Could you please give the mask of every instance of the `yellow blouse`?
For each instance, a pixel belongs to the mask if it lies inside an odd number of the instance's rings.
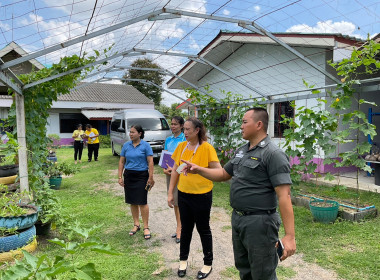
[[[81,136],[85,134],[84,130],[74,130],[72,137],[76,137],[73,139],[77,141],[82,140],[82,137]]]
[[[206,142],[202,143],[195,152],[186,148],[188,141],[179,144],[173,154],[172,158],[178,166],[182,164],[181,159],[185,160],[189,160],[199,166],[204,167],[208,167],[210,162],[219,162],[216,152],[212,145]],[[206,193],[212,190],[213,186],[213,182],[197,174],[187,174],[187,176],[180,174],[178,185],[178,189],[182,192],[193,194],[201,194]],[[183,152],[184,148],[186,150]]]

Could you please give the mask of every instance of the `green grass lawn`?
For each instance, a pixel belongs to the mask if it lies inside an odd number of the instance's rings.
[[[85,225],[89,226],[102,224],[103,226],[95,235],[123,254],[119,256],[111,256],[88,252],[79,257],[78,262],[94,262],[104,279],[161,279],[168,275],[169,269],[157,276],[152,276],[152,272],[159,268],[163,257],[148,250],[147,246],[141,236],[129,237],[128,233],[132,225],[129,209],[121,196],[116,196],[109,191],[101,187],[114,181],[118,174],[110,172],[117,170],[118,158],[111,155],[111,149],[100,149],[99,162],[87,163],[85,153],[83,157],[84,161],[80,166],[80,172],[70,178],[64,178],[61,188],[57,193],[64,203],[66,211],[77,215],[77,219]],[[337,272],[340,277],[348,280],[379,279],[380,271],[380,218],[369,220],[359,223],[340,221],[333,224],[320,224],[313,221],[310,211],[301,207],[294,207],[296,226],[297,252],[304,254],[306,261],[313,262]],[[359,197],[362,204],[375,204],[378,209],[380,206],[380,195],[361,191],[359,196],[346,190],[318,187],[305,186],[309,192],[347,199]],[[229,183],[216,183],[214,190],[214,206],[219,206],[231,211],[229,204]],[[57,247],[41,239],[37,254],[46,254],[53,256],[61,251]],[[59,161],[73,162],[73,149],[58,149],[57,156]],[[285,280],[295,274],[288,268],[278,268],[279,279]],[[227,268],[223,274],[228,279],[238,279],[236,268]],[[161,169],[157,167],[157,172],[162,173]]]
[[[99,161],[88,163],[86,154],[83,155],[83,163],[79,165],[81,167],[80,172],[69,178],[64,178],[62,184],[61,189],[56,192],[61,199],[67,211],[76,214],[79,221],[87,226],[98,225],[102,224],[103,226],[96,234],[103,242],[107,243],[123,254],[119,256],[112,256],[90,252],[86,253],[79,257],[78,261],[83,263],[92,262],[96,263],[97,270],[101,272],[104,279],[152,279],[152,274],[159,266],[161,256],[148,251],[143,239],[138,236],[131,238],[128,233],[132,226],[131,222],[130,211],[124,201],[123,197],[114,195],[110,192],[102,189],[103,185],[111,183],[117,176],[117,173],[111,174],[112,170],[117,170],[118,164],[118,157],[112,156],[111,149],[100,149],[99,154]],[[53,256],[61,251],[56,246],[45,242],[40,242],[39,250],[38,254],[46,253]],[[61,149],[57,151],[58,161],[65,161],[74,163],[73,156],[73,149]],[[158,279],[165,275],[155,277]]]
[[[338,221],[333,224],[322,224],[314,222],[310,211],[306,208],[294,206],[296,234],[297,253],[303,253],[307,262],[314,262],[323,267],[336,271],[341,278],[348,280],[378,280],[380,273],[380,217],[361,222]],[[371,192],[361,191],[358,193],[354,190],[327,187],[323,186],[304,185],[296,189],[305,193],[312,193],[327,197],[338,198],[344,201],[356,202],[357,198],[360,205],[375,205],[378,210],[380,207],[380,194]],[[219,206],[231,211],[228,201],[229,197],[229,184],[225,183],[215,183],[214,192],[214,206]],[[278,268],[279,279],[287,279],[292,273],[289,268]],[[234,268],[226,270],[226,275],[233,275]],[[280,234],[282,237],[284,232],[282,227]]]

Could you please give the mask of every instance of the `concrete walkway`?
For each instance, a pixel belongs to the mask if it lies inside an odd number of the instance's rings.
[[[357,178],[356,180],[357,173],[355,172],[352,172],[348,173],[340,174],[340,176],[336,176],[335,180],[331,181],[325,180],[323,178],[319,178],[318,180],[318,184],[330,185],[331,186],[342,185],[347,187],[350,188],[356,189],[357,187]],[[367,176],[367,172],[360,171],[358,178],[359,185],[359,189],[362,190],[378,193],[380,193],[380,187],[379,185],[375,185],[375,178],[371,176],[371,177]],[[313,179],[314,181],[315,183],[315,179]]]

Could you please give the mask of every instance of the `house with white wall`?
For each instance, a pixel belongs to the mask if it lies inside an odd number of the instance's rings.
[[[154,109],[154,103],[143,94],[132,86],[123,84],[91,83],[81,83],[68,94],[59,96],[57,101],[54,101],[50,110],[48,119],[47,134],[58,134],[61,138],[61,144],[65,145],[73,143],[72,134],[77,124],[90,124],[99,131],[102,136],[110,133],[110,122],[114,112],[124,109]],[[0,50],[0,58],[5,62],[28,54],[19,46],[13,42]],[[13,103],[12,96],[7,95],[7,87],[0,83],[0,119],[7,119],[9,109]],[[16,75],[28,73],[33,70],[41,70],[44,66],[36,60],[31,60],[10,68]]]
[[[282,113],[292,118],[296,112],[290,105],[290,101],[295,101],[297,107],[304,106],[311,108],[318,104],[317,97],[305,88],[304,81],[316,88],[320,88],[321,92],[318,98],[328,98],[325,90],[332,90],[336,87],[327,88],[331,85],[336,84],[338,77],[335,70],[329,65],[328,60],[337,61],[350,55],[354,47],[359,47],[364,42],[360,39],[340,34],[272,33],[278,38],[323,70],[318,69],[266,36],[255,33],[249,33],[222,31],[198,53],[199,60],[191,60],[181,69],[177,72],[178,76],[194,84],[199,88],[207,87],[212,91],[211,95],[216,98],[223,98],[223,91],[243,95],[247,102],[253,99],[263,100],[267,107],[270,118],[268,133],[274,142],[279,144],[283,139],[283,132],[286,127],[280,123]],[[358,91],[364,99],[380,104],[379,88],[379,82],[368,82],[358,87]],[[188,87],[187,83],[174,76],[167,84],[169,89],[180,89]],[[368,105],[363,105],[361,110],[368,112]],[[373,123],[378,126],[380,125],[380,116]],[[362,141],[367,141],[364,136]],[[344,150],[343,146],[340,151]]]

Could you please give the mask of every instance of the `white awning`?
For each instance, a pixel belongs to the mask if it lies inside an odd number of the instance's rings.
[[[89,119],[92,120],[111,120],[113,115],[116,111],[108,110],[82,110],[81,113]]]

